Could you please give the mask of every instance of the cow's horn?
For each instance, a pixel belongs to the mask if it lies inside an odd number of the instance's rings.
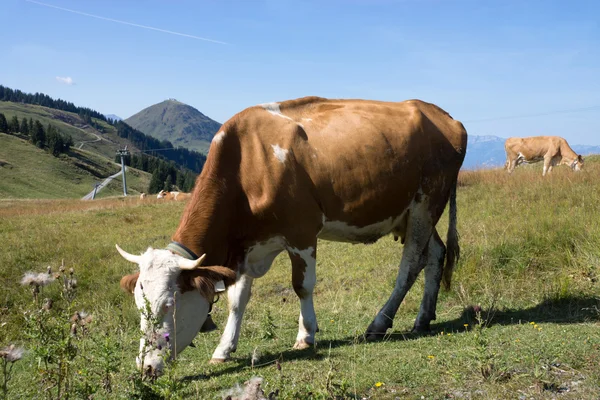
[[[115,245],[118,251],[121,255],[122,257],[131,262],[139,264],[141,260],[142,257],[138,255],[133,255],[128,253],[122,249],[120,248],[118,244]]]
[[[204,254],[195,260],[191,260],[183,258],[182,257],[179,261],[179,265],[180,269],[185,270],[192,270],[198,268],[202,263],[202,262],[206,256],[206,254]]]

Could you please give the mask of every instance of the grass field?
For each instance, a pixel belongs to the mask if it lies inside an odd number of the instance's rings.
[[[320,241],[315,302],[320,330],[314,350],[291,351],[297,331],[299,304],[291,287],[289,259],[279,256],[267,276],[256,281],[243,325],[239,346],[232,361],[221,365],[207,365],[227,317],[225,299],[215,304],[213,315],[220,330],[197,336],[194,347],[182,353],[172,373],[176,385],[167,398],[222,398],[229,389],[255,376],[262,377],[265,393],[278,390],[280,399],[314,398],[429,399],[596,399],[600,396],[600,157],[587,157],[585,171],[577,174],[562,166],[542,180],[540,164],[518,168],[511,177],[501,170],[469,171],[461,174],[458,193],[458,226],[461,237],[462,257],[455,272],[452,291],[440,293],[437,317],[430,336],[409,335],[423,292],[422,276],[402,303],[390,335],[380,342],[364,343],[359,339],[391,292],[403,247],[389,237],[370,245],[352,245]],[[136,269],[116,254],[115,243],[132,253],[142,253],[148,246],[165,247],[177,226],[184,204],[127,198],[84,202],[72,200],[0,202],[0,347],[13,342],[27,348],[30,342],[23,334],[23,311],[32,305],[30,290],[17,284],[26,271],[43,272],[49,264],[56,270],[64,258],[66,266],[74,268],[79,283],[76,307],[94,315],[90,335],[104,335],[118,343],[111,394],[101,390],[92,398],[132,398],[131,375],[138,346],[139,314],[131,297],[121,292],[117,284],[122,275]],[[14,398],[42,398],[34,357],[28,353],[15,367],[10,392]],[[97,379],[84,374],[88,367],[101,359],[81,341],[82,358],[74,364],[76,380]],[[445,237],[447,215],[437,224],[441,235]],[[478,323],[474,310],[480,307],[482,323]],[[56,289],[49,288],[43,296],[56,296]]]
[[[36,147],[17,137],[0,133],[0,199],[30,198],[80,198],[92,190],[94,182],[102,181],[106,177],[120,171],[120,165],[89,151],[72,149],[69,155],[53,156],[49,153]],[[150,174],[130,168],[127,173],[127,180],[129,191],[134,194],[146,191],[150,180]],[[117,179],[98,193],[98,197],[114,196],[122,194],[121,180]]]

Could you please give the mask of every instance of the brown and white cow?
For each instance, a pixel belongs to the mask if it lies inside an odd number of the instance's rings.
[[[336,100],[309,97],[251,107],[232,117],[213,138],[207,160],[170,245],[164,250],[150,249],[138,257],[119,250],[125,259],[139,264],[139,272],[122,278],[121,286],[134,293],[138,308],[143,308],[146,301],[161,319],[160,329],[176,341],[175,354],[188,346],[205,322],[214,293],[214,283],[222,279],[228,288],[229,317],[219,344],[212,357],[212,362],[223,362],[236,350],[243,313],[250,297],[253,280],[266,274],[276,256],[284,250],[289,255],[292,265],[292,285],[300,300],[299,329],[294,349],[302,349],[314,344],[317,322],[312,299],[316,278],[317,239],[357,243],[372,243],[388,233],[402,238],[404,249],[395,286],[389,299],[367,329],[366,338],[380,337],[389,329],[400,304],[421,270],[425,269],[425,289],[421,307],[414,326],[415,331],[427,330],[436,316],[436,303],[441,280],[449,287],[453,267],[459,254],[456,220],[456,184],[467,146],[467,134],[462,124],[437,106],[417,100],[396,103],[359,100]],[[435,227],[450,198],[447,250]],[[143,358],[142,367],[159,373],[163,366],[161,352],[157,350]],[[173,318],[174,296],[177,304],[176,322]],[[146,330],[145,318],[142,314],[142,331]]]
[[[564,138],[556,136],[535,136],[537,137],[518,138],[514,137],[510,138],[505,141],[505,149],[507,157],[505,167],[510,175],[516,167],[522,163],[533,163],[544,160],[543,172],[543,176],[551,172],[553,167],[562,164],[569,165],[574,171],[580,171],[584,163],[583,157],[575,153]]]
[[[192,193],[188,193],[176,191],[169,191],[161,190],[157,195],[157,199],[173,200],[178,201],[186,200],[190,198]]]

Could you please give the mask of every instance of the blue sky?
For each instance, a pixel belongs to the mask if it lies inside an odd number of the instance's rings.
[[[171,97],[191,105],[220,123],[250,105],[311,95],[340,98],[363,98],[393,101],[416,98],[435,103],[466,124],[469,134],[508,136],[561,135],[572,143],[600,145],[600,1],[455,0],[331,0],[299,1],[271,0],[223,1],[41,0],[45,5],[25,0],[2,0],[0,11],[0,84],[28,92],[38,91],[107,113],[113,113],[125,118],[151,105]],[[65,9],[162,30],[153,30],[69,12]],[[196,37],[177,35],[164,30]],[[206,38],[227,44],[198,39]]]

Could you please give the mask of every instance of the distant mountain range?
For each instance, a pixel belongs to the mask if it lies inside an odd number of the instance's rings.
[[[491,135],[480,136],[470,135],[468,141],[467,153],[463,165],[464,169],[500,167],[504,165],[506,158],[504,147],[505,138]],[[576,145],[570,144],[573,150],[578,154],[584,155],[595,154],[600,154],[600,146],[580,145]]]
[[[105,116],[107,119],[111,119],[115,121],[120,121],[124,119],[114,114],[105,114]]]
[[[175,147],[179,146],[198,151],[206,154],[213,137],[222,125],[208,117],[193,107],[173,99],[170,99],[146,108],[125,120],[125,122],[136,129],[161,140],[169,140]]]

